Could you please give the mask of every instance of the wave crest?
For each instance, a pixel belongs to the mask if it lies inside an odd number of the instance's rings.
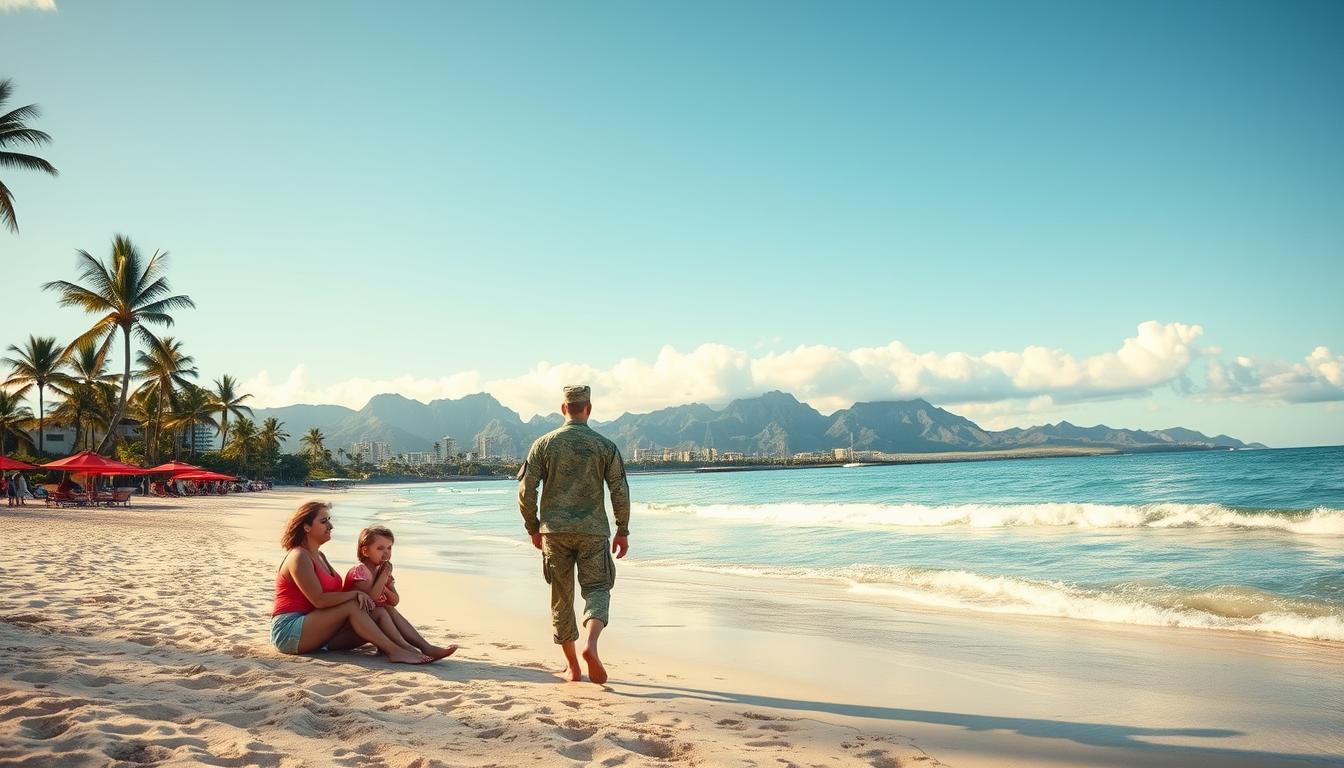
[[[1313,510],[1241,510],[1216,504],[1157,503],[1138,505],[1069,503],[924,505],[918,504],[818,503],[783,503],[748,505],[689,505],[652,503],[640,506],[647,512],[685,514],[712,519],[791,525],[927,527],[960,526],[979,528],[1022,527],[1072,527],[1088,529],[1130,528],[1236,528],[1280,530],[1307,535],[1344,535],[1344,511],[1321,506]]]
[[[857,593],[942,608],[1017,615],[1057,617],[1108,623],[1209,629],[1285,635],[1314,640],[1344,641],[1344,611],[1330,604],[1282,597],[1247,587],[1220,587],[1185,590],[1166,585],[1129,583],[1105,588],[1091,588],[1059,582],[1008,576],[991,576],[968,571],[898,567],[852,566],[836,568],[811,568],[680,565],[691,570],[742,576],[840,581]]]

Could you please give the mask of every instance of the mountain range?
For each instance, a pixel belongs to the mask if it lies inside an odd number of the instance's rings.
[[[1050,447],[1099,447],[1133,450],[1182,447],[1263,448],[1222,434],[1212,437],[1181,427],[1157,430],[1118,429],[1102,425],[1082,427],[1066,422],[998,431],[985,430],[972,421],[921,400],[862,402],[826,416],[787,393],[776,391],[733,401],[720,410],[698,403],[670,407],[643,414],[626,413],[611,421],[592,421],[593,428],[613,439],[628,458],[638,448],[662,447],[683,450],[707,448],[751,454],[778,455],[846,448],[896,453],[997,450]],[[521,456],[534,439],[563,423],[559,413],[525,420],[487,393],[478,393],[458,399],[438,399],[427,404],[395,394],[376,395],[359,411],[337,405],[298,405],[254,410],[258,421],[272,416],[284,422],[292,451],[299,438],[313,427],[321,430],[330,449],[344,448],[357,441],[386,441],[395,453],[430,451],[434,442],[450,436],[457,442],[456,452],[472,451],[480,435],[488,436],[494,454]]]

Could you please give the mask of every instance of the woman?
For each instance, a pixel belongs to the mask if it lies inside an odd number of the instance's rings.
[[[399,646],[382,631],[370,614],[375,607],[371,598],[362,591],[342,591],[342,579],[319,549],[331,538],[333,528],[329,504],[312,500],[302,505],[291,518],[281,538],[282,547],[288,552],[276,576],[276,591],[271,626],[271,639],[277,649],[286,654],[308,653],[317,650],[349,650],[370,642],[395,663],[422,664],[431,660],[427,657]]]

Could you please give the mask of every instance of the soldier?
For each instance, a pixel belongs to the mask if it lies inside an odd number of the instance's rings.
[[[584,601],[584,621],[588,634],[582,655],[591,681],[602,685],[608,678],[598,654],[598,638],[609,621],[610,588],[615,584],[615,569],[611,554],[623,559],[628,550],[630,497],[622,459],[614,443],[586,426],[591,412],[589,386],[564,386],[565,425],[541,437],[532,445],[520,474],[519,507],[533,545],[543,552],[543,574],[550,585],[554,642],[561,645],[567,662],[565,677],[572,682],[582,680],[575,644],[579,637],[573,606],[575,571]],[[604,503],[603,482],[610,490],[617,532],[608,550],[607,539],[611,532]],[[539,515],[536,495],[539,483],[542,487]]]

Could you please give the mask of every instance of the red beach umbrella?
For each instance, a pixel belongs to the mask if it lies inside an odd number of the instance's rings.
[[[206,470],[182,473],[173,476],[172,480],[197,481],[230,481],[238,479],[234,476]]]
[[[151,474],[170,473],[174,474],[186,472],[196,472],[207,471],[200,467],[176,460],[173,460],[145,470],[145,474]]]
[[[99,455],[89,450],[41,465],[43,469],[57,470],[79,474],[85,474],[105,476],[110,475],[141,475],[146,474],[146,470],[119,462]]]
[[[29,464],[1,455],[0,456],[0,471],[21,470],[30,470],[39,468],[34,465]]]

